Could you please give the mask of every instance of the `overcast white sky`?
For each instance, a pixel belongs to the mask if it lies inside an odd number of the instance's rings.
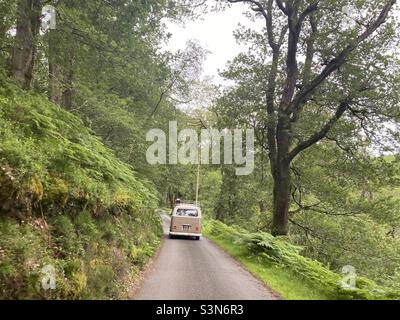
[[[231,60],[239,53],[245,49],[245,47],[238,45],[235,40],[233,34],[239,23],[243,25],[252,25],[258,28],[262,27],[262,20],[255,22],[251,22],[242,14],[247,7],[242,4],[237,4],[229,8],[224,11],[207,13],[201,20],[187,22],[184,26],[168,23],[168,30],[173,34],[168,47],[170,51],[182,50],[185,49],[186,40],[195,39],[199,41],[202,46],[211,52],[204,64],[204,76],[214,76],[214,84],[221,84],[222,80],[218,75],[218,69],[223,70],[229,60]]]

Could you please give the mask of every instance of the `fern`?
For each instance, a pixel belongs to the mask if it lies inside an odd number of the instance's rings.
[[[213,238],[225,239],[245,248],[248,254],[255,258],[264,259],[265,262],[276,264],[282,267],[289,268],[299,276],[318,285],[318,286],[333,293],[337,298],[344,299],[400,299],[400,291],[396,291],[391,289],[380,287],[372,281],[363,277],[356,277],[356,288],[352,289],[345,289],[341,284],[342,276],[332,271],[317,261],[308,258],[301,255],[302,247],[296,246],[290,243],[284,238],[274,237],[270,233],[260,232],[249,233],[246,231],[236,227],[228,226],[219,221],[211,220],[206,222],[206,234],[208,234]]]

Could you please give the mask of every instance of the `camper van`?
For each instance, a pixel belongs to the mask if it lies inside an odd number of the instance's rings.
[[[200,240],[201,234],[201,211],[199,207],[195,205],[187,204],[177,204],[174,208],[172,212],[170,230],[169,234],[170,238],[181,236],[193,237],[197,240]]]

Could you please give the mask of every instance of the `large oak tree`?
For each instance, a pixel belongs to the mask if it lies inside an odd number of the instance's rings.
[[[242,85],[252,87],[253,93],[244,97],[236,96],[242,104],[250,102],[257,106],[250,115],[258,114],[256,127],[260,129],[265,137],[273,181],[273,214],[272,231],[274,235],[286,235],[288,231],[289,212],[292,186],[291,175],[291,165],[298,155],[328,136],[337,123],[346,118],[358,119],[367,132],[367,119],[385,124],[398,115],[397,103],[390,105],[390,98],[395,94],[391,82],[395,76],[395,60],[390,58],[390,43],[395,39],[394,22],[390,15],[397,0],[377,1],[360,1],[352,8],[354,12],[343,10],[347,2],[341,1],[267,0],[263,1],[245,0],[228,0],[229,3],[244,3],[249,5],[254,17],[262,18],[266,24],[262,34],[246,30],[237,36],[252,44],[249,55],[238,57],[235,64],[259,65],[258,79],[244,68],[240,72],[230,71],[231,78],[239,81]],[[323,116],[323,122],[313,122],[309,115],[317,109]],[[301,133],[299,128],[307,128]]]

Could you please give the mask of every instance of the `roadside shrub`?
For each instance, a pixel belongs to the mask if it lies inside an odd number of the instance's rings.
[[[233,242],[237,245],[245,247],[249,255],[251,255],[255,258],[262,259],[267,263],[272,263],[284,268],[289,268],[299,276],[310,282],[314,283],[332,293],[332,296],[338,299],[400,299],[400,291],[379,286],[369,279],[362,277],[356,277],[356,288],[352,289],[347,289],[341,285],[342,276],[330,270],[319,262],[301,255],[302,247],[296,246],[290,243],[283,237],[274,237],[270,234],[263,232],[250,233],[240,228],[228,226],[216,220],[210,220],[206,222],[206,232],[213,237],[226,239]]]

